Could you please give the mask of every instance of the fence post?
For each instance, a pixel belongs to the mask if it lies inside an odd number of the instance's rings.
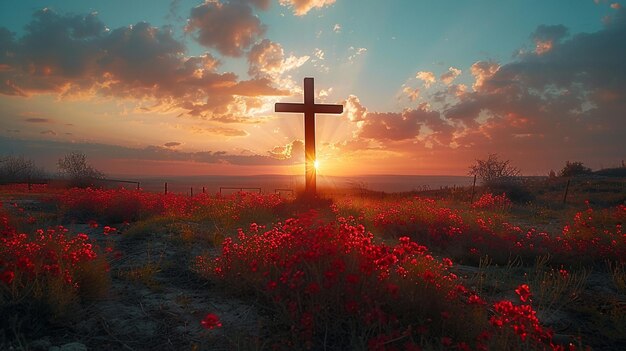
[[[206,194],[206,190],[204,186],[202,188],[202,193],[205,194]]]
[[[565,190],[563,200],[563,204],[567,203],[566,202],[567,196],[568,195],[568,191],[570,184],[570,179],[568,179]]]
[[[169,183],[165,182],[164,187],[164,194],[167,195],[168,191],[168,184]]]
[[[190,197],[193,197],[193,187],[190,187]]]
[[[140,182],[137,182],[137,190],[141,189],[140,188]]]

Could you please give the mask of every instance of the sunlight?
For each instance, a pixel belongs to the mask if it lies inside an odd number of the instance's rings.
[[[318,160],[315,160],[314,163],[314,168],[317,170],[319,170],[319,167],[320,165]]]

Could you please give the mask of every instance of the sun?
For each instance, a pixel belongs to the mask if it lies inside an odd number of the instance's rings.
[[[314,167],[317,171],[318,170],[320,165],[318,160],[315,160],[314,163]]]

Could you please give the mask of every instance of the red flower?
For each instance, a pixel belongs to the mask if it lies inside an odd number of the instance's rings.
[[[5,271],[0,274],[0,280],[6,283],[7,285],[12,283],[13,280],[15,275],[13,271]]]
[[[521,301],[524,302],[526,302],[530,300],[531,295],[529,286],[527,284],[523,284],[519,286],[518,287],[515,291],[519,296]]]
[[[205,318],[201,321],[201,325],[206,329],[212,329],[222,327],[222,323],[220,321],[218,316],[214,314],[210,313],[205,316]]]

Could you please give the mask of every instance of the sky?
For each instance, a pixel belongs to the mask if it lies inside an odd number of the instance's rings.
[[[304,169],[303,114],[274,113],[275,102],[301,102],[304,77],[315,77],[315,102],[344,105],[344,114],[316,116],[318,174],[340,176],[375,174],[427,175],[466,175],[472,162],[495,152],[528,175],[544,175],[562,168],[566,161],[579,161],[594,169],[619,166],[626,157],[626,13],[620,1],[588,0],[557,1],[437,0],[184,0],[161,1],[9,0],[0,2],[0,156],[24,156],[53,171],[58,159],[69,152],[84,152],[93,166],[110,175],[203,175],[302,174]]]

